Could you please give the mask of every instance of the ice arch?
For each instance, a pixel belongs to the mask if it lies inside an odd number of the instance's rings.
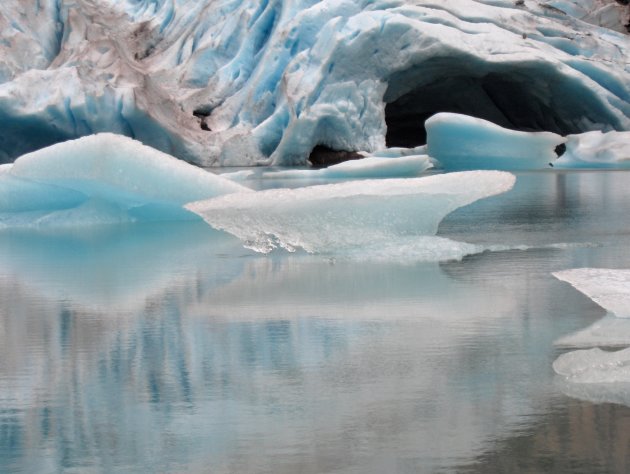
[[[384,99],[387,130],[386,141],[388,146],[414,147],[426,143],[425,121],[434,114],[441,112],[454,112],[484,119],[506,128],[524,131],[548,131],[564,135],[579,133],[592,129],[605,128],[606,124],[614,124],[616,120],[609,110],[583,82],[572,78],[570,72],[536,62],[527,62],[519,64],[483,64],[473,58],[455,57],[451,58],[433,58],[404,71],[393,74],[390,78]]]

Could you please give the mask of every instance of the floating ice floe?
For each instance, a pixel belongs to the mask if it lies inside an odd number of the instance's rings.
[[[488,121],[460,114],[446,113],[438,113],[426,121],[428,154],[436,159],[443,168],[451,170],[474,169],[500,169],[507,170],[548,168],[550,163],[557,159],[555,148],[567,140],[556,134],[548,132],[524,132],[506,129]]]
[[[272,171],[259,173],[251,170],[239,171],[232,173],[223,173],[222,177],[238,181],[254,177],[258,178],[281,179],[363,179],[416,177],[433,166],[430,158],[426,155],[409,155],[411,156],[387,157],[380,157],[372,156],[348,161],[321,169],[293,170]]]
[[[611,352],[596,347],[586,350],[577,350],[560,355],[553,364],[554,371],[568,383],[589,384],[629,384],[627,388],[630,388],[630,348]],[[630,318],[630,270],[623,270],[588,268],[580,268],[553,273],[556,278],[569,283],[611,313],[620,318]],[[618,319],[608,316],[585,330],[563,337],[556,342],[557,345],[587,346],[591,345],[630,345],[630,326],[627,319]],[[593,401],[610,398],[607,390],[597,390],[589,395],[593,397]],[[567,384],[565,392],[571,393],[572,389]],[[582,392],[581,399],[585,396]]]
[[[238,193],[189,204],[184,207],[202,216],[211,227],[229,232],[243,241],[246,247],[266,253],[278,247],[292,251],[299,248],[312,252],[323,253],[348,250],[369,246],[392,246],[402,238],[434,235],[441,220],[453,210],[482,198],[508,191],[516,180],[512,174],[498,171],[472,171],[419,178],[354,181],[295,189],[276,189],[244,194]]]
[[[572,351],[561,355],[554,361],[553,366],[554,371],[568,381],[579,383],[630,383],[630,348],[616,351],[605,351],[599,348],[591,348],[593,349]]]
[[[245,0],[218,2],[203,0],[156,1],[118,0],[97,3],[90,0],[2,0],[0,10],[0,163],[60,141],[100,132],[126,134],[176,157],[206,165],[306,165],[310,152],[319,144],[338,151],[378,150],[390,146],[414,146],[423,143],[423,121],[436,112],[447,111],[473,115],[511,129],[548,131],[564,135],[604,129],[630,130],[630,72],[628,67],[629,36],[599,26],[619,27],[602,17],[601,1],[483,0],[361,0],[351,1],[329,0]],[[616,4],[613,12],[627,8]]]
[[[247,193],[248,189],[123,136],[108,134],[99,134],[55,145],[20,157],[15,163],[0,170],[0,227],[29,226],[61,226],[148,220],[196,219],[195,215],[185,210],[181,206],[190,201],[209,198],[231,192]]]
[[[599,305],[616,316],[622,318],[630,318],[630,270],[607,269],[591,268],[581,268],[562,271],[553,273],[556,278],[569,283],[578,290],[590,298]]]
[[[569,168],[630,168],[630,132],[613,132],[603,133],[599,131],[594,131],[575,135],[570,135],[567,137],[566,150],[562,155],[554,164],[554,166]]]

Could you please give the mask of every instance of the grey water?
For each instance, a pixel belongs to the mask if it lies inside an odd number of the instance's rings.
[[[440,226],[439,236],[484,245],[504,244],[519,249],[483,253],[455,261],[437,263],[336,260],[298,253],[275,252],[264,257],[243,248],[238,241],[199,222],[150,224],[54,232],[0,231],[0,473],[329,473],[538,472],[621,473],[630,470],[630,395],[622,386],[605,387],[594,394],[559,382],[550,365],[566,348],[556,347],[553,341],[603,318],[605,311],[550,273],[576,267],[630,268],[630,172],[552,171],[519,173],[514,190],[455,211]],[[297,184],[266,182],[259,187]]]

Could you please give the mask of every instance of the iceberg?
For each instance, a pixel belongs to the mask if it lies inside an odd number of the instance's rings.
[[[475,169],[496,169],[509,170],[546,168],[557,158],[555,148],[565,142],[565,138],[551,132],[524,132],[506,129],[488,121],[460,114],[446,113],[439,113],[428,119],[426,123],[428,153],[432,158],[436,159],[443,168],[448,170]]]
[[[620,27],[604,19],[603,1],[481,0],[376,0],[301,0],[165,1],[113,0],[98,3],[88,0],[2,0],[0,10],[0,162],[10,162],[20,155],[66,140],[102,132],[121,133],[181,159],[206,166],[306,165],[311,151],[318,146],[346,152],[382,150],[386,147],[415,147],[425,142],[424,120],[440,111],[476,116],[513,130],[550,132],[565,135],[597,130],[630,131],[630,71],[628,67],[629,36],[601,26]],[[622,5],[604,11],[624,11]]]
[[[128,222],[147,220],[195,220],[195,215],[183,209],[182,205],[191,201],[209,198],[231,192],[247,193],[249,189],[184,162],[126,137],[110,134],[98,134],[58,144],[20,157],[11,165],[3,167],[0,171],[0,227],[32,226],[43,227]]]
[[[587,296],[600,306],[620,318],[630,318],[630,270],[607,269],[591,268],[579,268],[552,273],[555,277],[570,284],[575,288]]]
[[[604,133],[600,131],[594,131],[573,135],[568,135],[566,143],[566,150],[562,155],[553,165],[565,168],[630,168],[630,132],[610,132]]]
[[[235,193],[208,200],[187,204],[185,208],[198,214],[212,227],[231,233],[243,241],[246,247],[264,253],[279,247],[291,251],[299,249],[314,253],[341,252],[368,246],[389,246],[401,239],[435,235],[441,220],[452,211],[480,199],[505,192],[512,188],[516,178],[511,173],[497,171],[471,171],[418,178],[353,181],[294,189],[274,189],[252,193]]]
[[[554,371],[568,381],[576,383],[607,383],[630,383],[630,348],[616,351],[607,351],[597,348],[572,351],[561,355],[554,361],[553,366]]]

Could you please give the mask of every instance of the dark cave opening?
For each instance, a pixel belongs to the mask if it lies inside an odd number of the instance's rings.
[[[423,65],[392,78],[385,96],[386,143],[388,147],[413,147],[426,144],[426,133],[423,122],[438,112],[453,112],[485,119],[506,128],[523,131],[548,131],[564,135],[581,132],[588,128],[585,124],[598,122],[598,111],[588,106],[588,99],[583,101],[584,93],[575,85],[565,80],[535,69],[513,69],[475,74],[468,70],[458,70],[451,64],[448,68],[431,65]]]

